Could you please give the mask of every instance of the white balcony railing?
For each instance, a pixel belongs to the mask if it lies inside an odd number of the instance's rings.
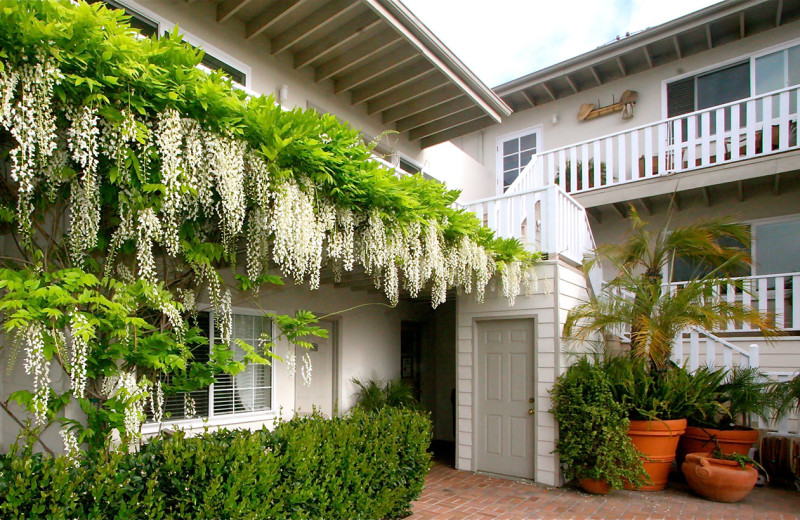
[[[776,327],[783,330],[800,330],[800,272],[762,275],[719,280],[719,284],[715,288],[715,296],[731,303],[737,302],[771,315]],[[732,321],[722,330],[729,332],[750,331],[754,330],[746,323]],[[675,282],[670,285],[672,290],[678,290],[686,282]]]
[[[556,183],[567,192],[572,194],[725,163],[730,163],[795,149],[799,147],[797,128],[800,87],[795,86],[789,88],[668,119],[538,154],[508,188],[507,193],[516,193]]]
[[[585,254],[594,249],[594,241],[584,208],[559,186],[553,185],[465,203],[464,208],[472,212],[488,227],[500,237],[518,239],[529,247],[553,255],[559,255],[578,263],[582,262]]]

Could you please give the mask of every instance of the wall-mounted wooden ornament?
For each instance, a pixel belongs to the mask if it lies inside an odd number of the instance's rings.
[[[638,98],[638,94],[636,91],[626,90],[620,98],[619,102],[613,103],[609,105],[600,107],[592,104],[583,104],[578,110],[578,121],[589,120],[601,116],[621,111],[623,111],[623,119],[629,119],[633,117],[633,106]]]

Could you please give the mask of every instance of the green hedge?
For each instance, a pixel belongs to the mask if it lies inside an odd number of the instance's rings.
[[[431,433],[430,418],[418,412],[388,408],[371,414],[356,409],[349,417],[327,420],[317,417],[297,419],[280,424],[274,431],[222,431],[189,438],[180,433],[171,438],[158,438],[145,445],[140,452],[128,454],[99,452],[87,457],[78,468],[67,458],[15,453],[0,456],[0,517],[18,519],[148,518],[153,519],[368,518],[397,518],[406,515],[411,502],[419,496],[430,464],[429,445]]]

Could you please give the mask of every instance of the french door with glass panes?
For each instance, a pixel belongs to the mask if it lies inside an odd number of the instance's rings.
[[[542,126],[537,126],[523,131],[502,136],[497,139],[496,153],[497,157],[497,194],[502,194],[517,179],[524,168],[530,162],[532,157],[541,150],[542,142]]]

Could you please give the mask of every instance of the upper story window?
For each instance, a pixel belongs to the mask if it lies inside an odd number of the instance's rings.
[[[535,127],[521,132],[499,137],[497,143],[498,181],[502,181],[503,191],[507,189],[517,178],[532,158],[541,148],[541,127]]]
[[[221,374],[216,377],[217,381],[206,389],[200,390],[186,394],[182,393],[165,396],[164,404],[165,422],[196,418],[205,418],[212,419],[216,417],[257,412],[266,412],[272,410],[273,394],[273,379],[272,366],[252,363],[246,366],[245,370],[235,375]],[[233,316],[233,337],[247,343],[257,349],[263,334],[272,335],[272,321],[262,315],[255,315],[236,313]],[[198,312],[197,325],[209,339],[208,344],[194,349],[192,353],[194,362],[207,362],[214,342],[214,335],[212,314],[208,312]],[[233,341],[231,347],[236,361],[243,361],[246,353]],[[191,406],[187,406],[187,397],[191,397],[194,408],[194,415],[187,415]],[[147,409],[148,417],[152,421],[152,411]]]
[[[159,23],[156,21],[114,0],[89,0],[89,3],[94,3],[101,2],[110,8],[114,9],[123,10],[130,18],[129,23],[131,27],[138,30],[142,36],[149,37],[158,36],[159,32]]]
[[[746,58],[739,62],[672,81],[666,84],[667,117],[674,117],[693,112],[800,84],[800,45],[796,44],[783,49]]]
[[[233,82],[243,86],[247,85],[247,74],[244,72],[213,56],[206,51],[204,51],[204,55],[201,61],[200,69],[204,68],[208,70],[216,70],[224,72],[230,77]]]
[[[757,95],[800,84],[800,44],[755,58],[755,67],[756,79],[755,86]]]

